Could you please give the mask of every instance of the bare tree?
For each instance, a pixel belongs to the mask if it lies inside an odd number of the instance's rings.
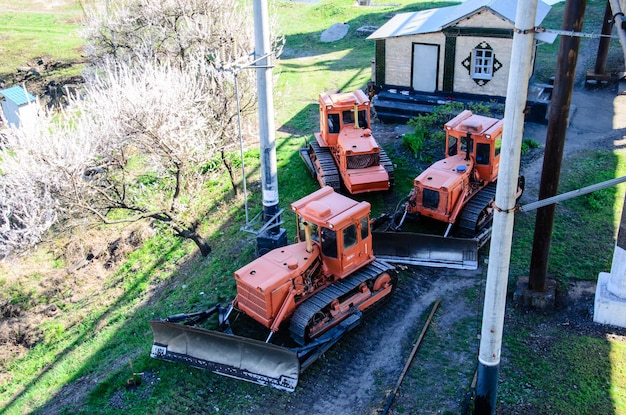
[[[2,180],[0,211],[0,256],[35,244],[55,223],[59,227],[83,224],[86,219],[109,223],[150,218],[166,224],[176,235],[193,240],[204,256],[212,250],[198,231],[199,223],[205,212],[197,198],[207,178],[207,169],[218,156],[229,171],[234,191],[238,191],[234,175],[225,155],[237,138],[237,119],[235,77],[239,80],[240,102],[244,116],[251,110],[256,99],[254,88],[254,72],[235,70],[251,60],[252,38],[251,9],[242,14],[239,3],[226,0],[137,0],[116,2],[104,15],[88,11],[89,54],[94,62],[85,75],[87,83],[80,95],[72,97],[68,106],[61,115],[44,114],[33,128],[10,131],[0,161]]]

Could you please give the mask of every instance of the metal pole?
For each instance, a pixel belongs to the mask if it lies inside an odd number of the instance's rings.
[[[555,83],[549,113],[549,117],[541,178],[538,199],[543,199],[557,195],[565,140],[575,76],[580,37],[561,35],[558,54]],[[549,205],[538,210],[535,223],[534,239],[531,257],[528,286],[530,290],[543,293],[546,289],[546,276],[548,269],[548,262],[556,205]],[[578,31],[582,29],[586,0],[567,0],[565,6],[562,29]]]
[[[234,82],[235,88],[236,104],[238,117],[238,130],[240,149],[241,164],[242,176],[242,181],[244,201],[245,214],[246,220],[246,227],[249,223],[248,200],[245,167],[245,162],[243,140],[242,134],[241,117],[238,83],[238,73],[236,70],[234,73]]]
[[[262,230],[257,235],[257,256],[261,256],[273,249],[287,245],[286,229],[280,228],[281,221],[280,217],[281,213],[279,205],[275,138],[274,113],[272,94],[273,90],[272,75],[272,67],[268,23],[268,13],[267,0],[254,0],[253,5],[255,32],[255,52],[257,80],[260,147],[261,166],[262,200],[263,207],[262,219],[265,224]]]
[[[548,198],[529,203],[520,207],[519,212],[526,212],[573,198],[603,189],[617,185],[626,181],[626,176],[623,176],[616,178],[581,188]]]
[[[529,78],[531,74],[531,60],[534,44],[534,32],[537,4],[537,0],[517,1],[516,16],[505,108],[500,168],[495,202],[499,209],[494,212],[493,229],[490,247],[488,270],[486,284],[480,347],[478,361],[476,396],[474,414],[495,414],[498,377],[506,299],[515,205],[521,152],[521,145]]]
[[[266,0],[254,0],[253,5],[255,32],[255,58],[266,57],[258,61],[257,75],[258,105],[261,165],[262,197],[264,222],[272,218],[279,210],[278,206],[279,202],[278,193],[274,119],[274,113],[272,92],[273,88],[271,63],[269,53],[270,45],[268,23],[268,9]],[[278,233],[277,227],[272,227],[268,233]]]

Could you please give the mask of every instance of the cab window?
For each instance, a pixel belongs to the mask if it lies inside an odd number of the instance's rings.
[[[448,156],[453,156],[457,154],[458,146],[458,141],[457,137],[450,135],[448,138]]]
[[[477,143],[476,148],[476,163],[480,165],[487,165],[489,164],[490,154],[490,145],[486,143]]]
[[[339,114],[328,114],[328,133],[333,134],[339,133],[340,129],[340,125]]]
[[[468,133],[468,135],[461,137],[461,152],[466,153],[469,145],[469,154],[473,154],[472,141],[473,141],[471,137]]]
[[[343,230],[343,236],[344,250],[348,249],[357,244],[357,228],[356,224],[352,224]]]
[[[363,129],[368,128],[369,128],[367,117],[367,113],[366,110],[362,110],[358,111],[358,121],[359,127]]]
[[[361,239],[362,241],[366,239],[369,235],[369,222],[368,217],[363,217],[365,218],[361,219]]]
[[[321,236],[322,240],[321,239],[322,252],[325,256],[333,258],[337,258],[338,254],[336,232],[330,229],[326,228],[322,228],[321,232]]]
[[[302,216],[298,216],[298,237],[300,242],[306,241],[305,232],[305,228],[304,224],[306,222]],[[319,231],[318,227],[315,223],[309,222],[311,229],[311,237],[314,242],[319,242]]]
[[[344,125],[349,124],[354,124],[354,118],[353,111],[351,110],[347,110],[342,112],[342,120]]]

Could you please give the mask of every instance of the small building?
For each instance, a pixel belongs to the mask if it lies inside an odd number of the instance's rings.
[[[6,89],[0,90],[0,102],[4,119],[8,126],[19,128],[30,119],[35,118],[38,108],[37,99],[24,88],[26,87],[14,86]]]
[[[434,106],[452,100],[498,102],[503,106],[508,82],[517,0],[468,0],[458,5],[413,12],[397,14],[367,38],[375,41],[375,56],[372,79],[374,97],[373,103],[379,118],[404,121],[418,113],[431,112]],[[535,27],[538,27],[551,9],[549,5],[539,0],[537,10]],[[540,41],[552,42],[556,36],[537,33],[533,56]],[[543,108],[538,109],[539,114],[547,109],[547,103],[543,102]]]

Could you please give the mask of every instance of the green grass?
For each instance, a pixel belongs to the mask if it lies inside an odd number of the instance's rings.
[[[66,402],[60,413],[142,414],[147,413],[265,413],[263,399],[283,409],[294,396],[258,387],[176,364],[165,363],[148,358],[152,336],[147,320],[165,315],[196,310],[231,300],[236,292],[232,272],[254,258],[254,237],[238,229],[246,223],[242,198],[233,196],[226,176],[208,179],[205,194],[199,195],[207,208],[202,230],[215,250],[207,259],[198,256],[194,245],[159,232],[126,259],[116,272],[95,292],[78,302],[72,302],[71,288],[33,298],[33,286],[46,280],[40,273],[32,273],[25,282],[10,282],[6,276],[0,276],[0,301],[9,301],[28,311],[38,304],[57,304],[62,311],[38,328],[43,339],[23,357],[9,361],[0,378],[0,409],[7,414],[31,413],[49,403]],[[276,146],[281,207],[285,209],[283,217],[290,239],[294,234],[293,214],[288,210],[289,203],[318,188],[299,158],[298,150],[318,127],[317,96],[321,91],[362,89],[371,76],[370,60],[374,57],[374,43],[355,33],[358,26],[383,24],[392,13],[434,7],[438,2],[395,1],[398,7],[355,8],[353,0],[325,1],[315,4],[280,1],[272,2],[286,40],[286,52],[278,62],[274,97],[278,130]],[[597,413],[626,414],[625,377],[620,357],[626,352],[623,340],[568,336],[555,330],[555,338],[546,346],[544,360],[534,369],[526,350],[536,340],[524,325],[519,325],[503,339],[513,356],[521,358],[512,365],[515,369],[502,377],[500,398],[512,406],[520,399],[549,413],[573,414],[587,400],[597,401]],[[595,279],[599,271],[609,271],[614,242],[608,234],[595,244],[584,243],[595,229],[616,229],[623,198],[622,187],[575,199],[559,205],[549,271],[563,279]],[[76,35],[76,9],[65,9],[54,14],[2,12],[0,73],[10,72],[35,57],[52,55],[56,59],[74,61],[80,58],[80,41]],[[459,321],[452,333],[439,330],[436,317],[423,346],[424,357],[441,358],[446,362],[446,384],[436,385],[428,382],[428,373],[417,371],[410,374],[407,388],[428,387],[442,393],[458,394],[469,386],[475,361],[477,325],[474,319]],[[624,153],[592,152],[566,167],[560,192],[576,189],[624,173]],[[517,216],[510,275],[527,273],[534,220],[532,213]],[[251,218],[261,207],[258,148],[249,148],[245,155]],[[350,23],[350,34],[340,42],[326,44],[319,41],[319,34],[332,23]],[[537,66],[553,71],[556,49],[541,45]],[[396,177],[413,177],[411,162],[389,153],[397,163]],[[54,263],[57,268],[65,266],[62,260],[41,249],[33,252],[33,260]],[[124,387],[133,371],[152,381],[135,390]],[[386,208],[382,195],[367,195],[376,213]],[[560,4],[544,26],[560,29]],[[397,411],[408,414],[421,404],[408,398]],[[468,290],[465,296],[469,308],[482,300],[475,290]],[[407,195],[411,182],[398,180],[395,191]],[[449,351],[469,354],[466,362],[454,361]],[[84,406],[76,408],[65,394],[75,395]],[[604,9],[604,1],[587,1],[593,9]],[[580,258],[582,263],[573,264],[572,257]],[[65,385],[72,385],[73,389],[61,391]],[[537,317],[528,325],[542,321]],[[519,385],[530,385],[519,391]]]
[[[549,83],[555,74],[556,62],[555,58],[558,54],[559,44],[559,37],[551,44],[544,44],[538,47],[537,51],[535,67],[533,78],[537,83]],[[596,34],[600,34],[606,2],[602,0],[588,0],[583,23],[582,33]],[[618,39],[613,38],[610,43],[610,48],[606,71],[615,73],[623,71],[623,65],[624,59]],[[553,5],[551,11],[541,24],[543,28],[555,30],[561,30],[565,5],[565,0]],[[590,47],[588,41],[580,43],[585,47]],[[589,69],[593,70],[593,63],[592,65]],[[581,62],[576,66],[582,66]]]
[[[626,398],[623,387],[624,371],[620,369],[625,345],[623,341],[610,336],[600,337],[573,335],[568,325],[552,325],[539,336],[535,332],[536,327],[550,324],[546,316],[528,315],[521,317],[507,329],[503,341],[505,348],[504,355],[507,359],[508,363],[502,370],[498,399],[504,406],[517,409],[524,413],[555,413],[575,415],[610,414],[626,414]]]
[[[622,183],[617,187],[609,188],[565,201],[557,205],[550,249],[548,272],[549,276],[565,283],[570,279],[595,280],[599,272],[606,272],[610,270],[614,244],[623,203],[625,187]],[[626,152],[588,151],[563,166],[558,194],[578,189],[626,174]],[[536,212],[516,214],[511,260],[511,276],[527,275],[529,267],[533,241]],[[593,235],[594,243],[589,243],[589,235]]]
[[[44,13],[0,12],[0,19],[2,23],[0,27],[0,51],[2,55],[0,62],[0,74],[9,74],[15,72],[17,66],[24,66],[28,63],[34,63],[37,58],[44,57],[67,63],[73,63],[81,61],[82,41],[78,34],[80,23],[81,14],[79,10],[56,13]],[[57,74],[64,75],[78,74],[80,68],[74,68],[68,69],[62,67],[48,75],[53,75]]]

